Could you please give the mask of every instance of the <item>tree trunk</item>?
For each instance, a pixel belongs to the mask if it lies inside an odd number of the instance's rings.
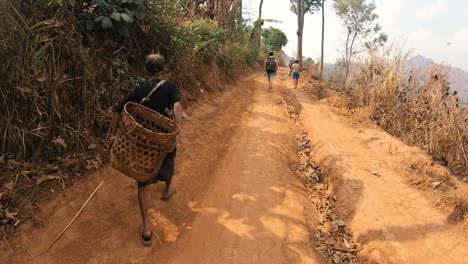
[[[348,57],[346,63],[346,68],[345,83],[345,85],[347,81],[349,76],[351,66],[351,62],[353,54],[353,48],[354,44],[357,34],[357,32],[355,32],[352,39],[351,43],[348,50]],[[349,37],[349,34],[348,35]]]
[[[299,61],[300,65],[304,65],[302,63],[302,41],[304,22],[304,15],[305,17],[304,8],[304,0],[299,0],[298,3],[297,9],[298,23],[298,29],[297,34],[298,38],[297,55],[297,60]]]
[[[262,22],[262,12],[263,0],[261,0],[259,6],[259,16],[257,20],[254,24],[254,27],[251,33],[250,39],[254,41],[258,46],[260,46],[261,40],[261,28],[263,23]]]
[[[242,0],[238,0],[238,3],[236,8],[238,9],[237,12],[236,16],[237,30],[241,29],[242,27],[243,20],[242,15],[243,15],[242,4]]]
[[[323,79],[323,75],[324,61],[324,39],[325,21],[324,4],[325,0],[322,0],[322,32],[321,49],[321,64],[320,75],[320,79]]]
[[[342,89],[345,90],[346,86],[346,82],[348,73],[349,65],[349,42],[351,33],[352,33],[350,29],[348,29],[348,32],[345,47],[345,56],[344,63],[345,71],[345,75],[343,79]]]

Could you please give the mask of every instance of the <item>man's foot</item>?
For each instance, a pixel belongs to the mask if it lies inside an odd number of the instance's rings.
[[[175,188],[171,188],[171,189],[168,190],[170,191],[164,190],[162,195],[160,199],[163,201],[169,201],[172,196],[176,193],[176,189]]]

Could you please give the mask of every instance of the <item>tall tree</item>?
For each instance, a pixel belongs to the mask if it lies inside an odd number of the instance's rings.
[[[262,12],[263,0],[261,0],[259,6],[259,15],[258,19],[254,22],[254,25],[250,38],[252,40],[259,46],[260,46],[260,41],[261,28],[263,24],[262,16]]]
[[[306,13],[313,13],[319,9],[321,5],[321,0],[290,0],[291,6],[290,10],[297,15],[298,19],[298,27],[297,34],[298,38],[297,55],[297,59],[302,65],[302,44],[303,36],[304,22],[304,18]]]
[[[321,6],[322,12],[322,30],[321,47],[321,59],[320,63],[321,65],[320,74],[320,79],[324,78],[323,77],[324,58],[324,41],[325,23],[325,15],[324,6],[325,0],[322,0],[322,8]]]
[[[368,3],[364,0],[335,0],[334,7],[337,15],[341,20],[347,31],[344,54],[343,62],[345,69],[345,76],[343,82],[343,88],[346,88],[346,82],[349,76],[353,56],[363,50],[356,50],[355,44],[360,44],[360,47],[369,49],[374,48],[385,43],[388,39],[387,35],[381,32],[381,26],[376,21],[378,15],[374,13],[376,7],[374,3]]]

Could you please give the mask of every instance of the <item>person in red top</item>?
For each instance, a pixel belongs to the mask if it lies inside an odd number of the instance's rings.
[[[142,241],[145,246],[151,245],[152,229],[149,219],[148,210],[149,195],[148,186],[163,180],[165,183],[165,188],[160,200],[168,201],[175,192],[175,188],[171,188],[171,183],[174,172],[174,160],[176,155],[177,147],[173,151],[166,156],[157,175],[146,182],[138,182],[138,198],[143,224],[141,234]],[[162,73],[165,66],[165,59],[159,54],[151,54],[146,57],[145,67],[150,76],[147,81],[140,84],[133,90],[129,94],[115,109],[111,124],[110,133],[111,138],[115,136],[121,117],[121,113],[124,107],[127,102],[141,102],[162,79]],[[144,103],[145,106],[167,117],[173,117],[178,124],[181,125],[182,115],[182,107],[180,101],[180,94],[175,84],[169,81],[165,81],[156,91],[151,97],[149,101]]]

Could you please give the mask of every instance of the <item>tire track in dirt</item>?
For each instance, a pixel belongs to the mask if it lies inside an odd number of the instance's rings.
[[[407,146],[379,129],[371,128],[354,129],[343,117],[336,114],[331,107],[312,101],[304,91],[299,90],[294,92],[301,101],[303,123],[314,146],[314,160],[323,167],[331,182],[331,190],[337,197],[337,208],[354,234],[355,239],[364,246],[359,256],[365,262],[388,263],[466,263],[468,259],[468,246],[466,225],[451,225],[447,220],[447,213],[436,208],[424,192],[408,185],[409,161],[424,155],[420,150]]]

